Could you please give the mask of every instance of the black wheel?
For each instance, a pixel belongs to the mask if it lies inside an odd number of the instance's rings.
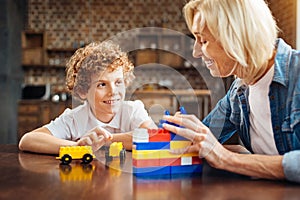
[[[85,165],[86,164],[90,163],[93,159],[93,158],[91,154],[86,154],[82,157],[82,161]]]
[[[63,164],[67,165],[71,163],[72,159],[72,157],[70,155],[66,154],[62,156],[61,160],[61,164]]]

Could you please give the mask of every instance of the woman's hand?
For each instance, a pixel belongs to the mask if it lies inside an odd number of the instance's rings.
[[[82,146],[87,145],[92,146],[93,151],[97,151],[99,149],[106,143],[112,140],[113,136],[111,133],[101,127],[95,127],[95,128],[89,131],[81,138],[77,141],[77,145],[80,146]]]
[[[180,153],[187,152],[185,153],[195,152],[199,152],[199,157],[204,158],[212,165],[217,167],[217,166],[220,161],[220,155],[226,151],[213,135],[208,127],[205,126],[196,116],[176,113],[175,116],[164,116],[163,118],[169,122],[175,123],[181,127],[177,127],[166,123],[162,124],[165,129],[184,137],[192,141],[192,145],[184,149],[180,149],[174,153]]]

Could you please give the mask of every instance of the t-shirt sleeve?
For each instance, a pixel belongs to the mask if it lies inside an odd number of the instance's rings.
[[[68,107],[60,116],[49,122],[51,123],[44,125],[52,134],[54,136],[61,139],[72,140],[71,132],[69,127],[71,127],[71,123],[73,123],[73,121],[71,115],[71,111]]]
[[[150,120],[152,120],[145,108],[143,102],[139,100],[135,100],[137,101],[133,101],[133,110],[131,118],[131,130],[133,130],[140,127],[143,122]]]

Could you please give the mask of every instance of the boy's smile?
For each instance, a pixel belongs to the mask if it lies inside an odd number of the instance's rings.
[[[97,119],[101,121],[106,123],[112,120],[116,112],[118,112],[125,97],[125,85],[122,66],[120,68],[112,72],[108,70],[106,70],[98,75],[92,76],[91,80],[92,84],[87,94],[87,99],[91,107],[91,109]]]

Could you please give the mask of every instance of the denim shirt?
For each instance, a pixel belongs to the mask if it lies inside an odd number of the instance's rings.
[[[270,88],[269,95],[272,125],[276,147],[280,155],[284,155],[282,164],[286,179],[292,181],[300,182],[300,51],[294,50],[281,39],[278,39],[276,43],[277,50],[274,67],[274,74]],[[252,152],[249,128],[250,124],[249,117],[250,110],[248,97],[249,93],[248,87],[242,83],[241,79],[236,79],[231,86],[225,97],[221,99],[207,117],[202,122],[209,127],[212,132],[218,139],[222,143],[229,139],[234,133],[238,133],[245,147]]]

